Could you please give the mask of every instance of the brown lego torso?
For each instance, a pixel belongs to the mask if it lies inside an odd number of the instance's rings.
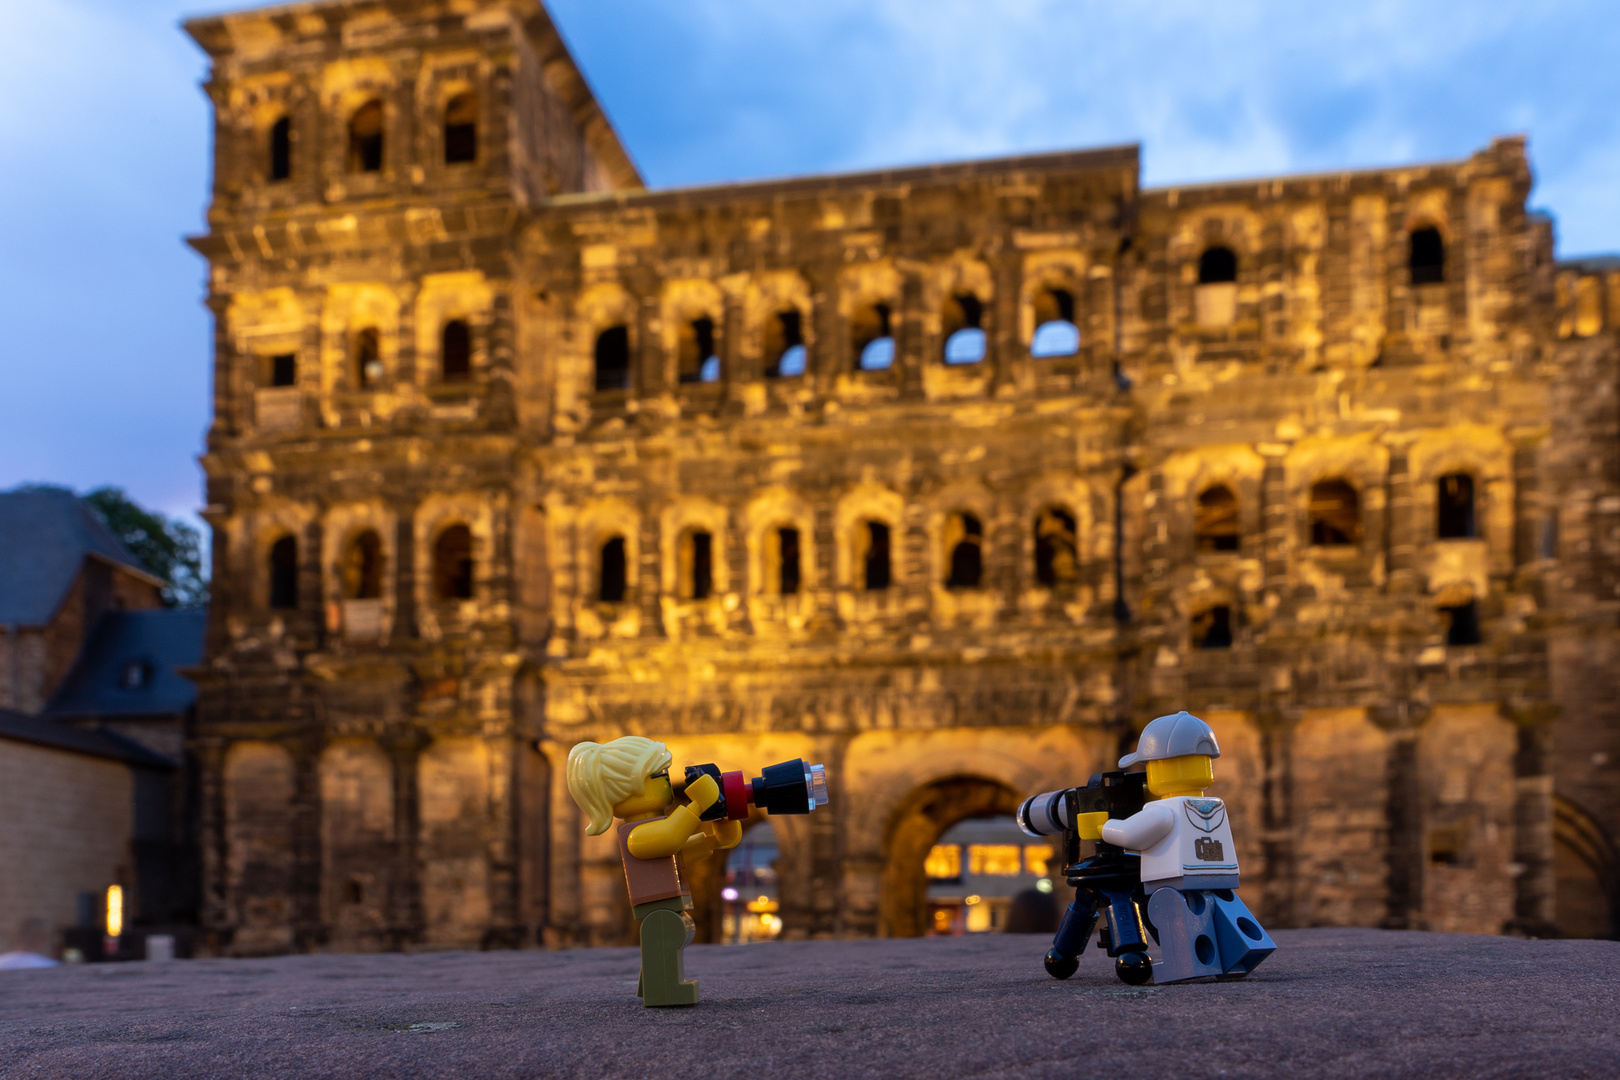
[[[681,896],[683,892],[674,856],[669,856],[648,860],[641,859],[631,854],[628,845],[629,832],[646,821],[621,823],[617,828],[618,842],[625,873],[631,906]]]

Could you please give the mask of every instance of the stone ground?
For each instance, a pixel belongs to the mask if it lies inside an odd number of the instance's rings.
[[[1045,941],[1024,935],[689,948],[687,973],[701,978],[703,1002],[694,1009],[646,1010],[634,998],[637,956],[631,949],[394,955],[331,955],[99,965],[0,973],[0,1077],[210,1077],[641,1077],[659,1074],[694,1080],[729,1077],[1134,1077],[1620,1077],[1620,942],[1551,941],[1363,930],[1305,930],[1276,932],[1279,949],[1248,981],[1133,988],[1115,981],[1107,959],[1090,950],[1074,979],[1055,982],[1040,967]]]

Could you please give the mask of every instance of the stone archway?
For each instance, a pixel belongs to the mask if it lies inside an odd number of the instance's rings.
[[[1014,814],[1021,797],[999,781],[973,776],[953,776],[933,782],[914,791],[895,809],[885,833],[879,903],[879,937],[919,937],[924,931],[927,884],[924,863],[930,848],[949,827],[966,818]]]
[[[1554,865],[1556,885],[1554,907],[1554,921],[1560,936],[1576,938],[1620,938],[1620,858],[1602,826],[1581,808],[1563,797],[1553,799]]]

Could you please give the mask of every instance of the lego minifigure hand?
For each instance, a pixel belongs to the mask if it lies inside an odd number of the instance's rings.
[[[1095,841],[1102,839],[1102,830],[1104,823],[1109,819],[1106,811],[1078,814],[1075,823],[1079,839]]]
[[[711,824],[716,847],[720,850],[727,850],[735,847],[741,842],[743,830],[741,822],[733,819]]]
[[[700,816],[716,803],[720,796],[720,788],[712,776],[705,774],[685,787],[685,792],[695,812]]]

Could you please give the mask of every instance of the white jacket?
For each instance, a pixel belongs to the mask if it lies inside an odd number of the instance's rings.
[[[1239,878],[1237,855],[1224,803],[1220,799],[1180,796],[1150,802],[1143,810],[1125,820],[1110,820],[1102,826],[1103,841],[1141,854],[1141,879],[1149,892],[1166,886],[1181,889],[1237,889]]]

